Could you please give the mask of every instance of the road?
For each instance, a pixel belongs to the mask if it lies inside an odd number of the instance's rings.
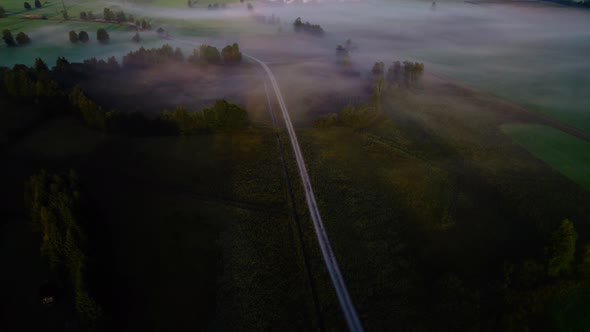
[[[265,71],[272,85],[278,101],[292,146],[303,186],[310,214],[325,264],[328,271],[337,295],[343,313],[350,331],[359,332],[364,331],[353,304],[341,273],[323,224],[309,177],[295,131],[293,126],[284,100],[278,84],[274,75],[267,64],[257,58],[247,54],[241,53],[246,57],[258,63]]]

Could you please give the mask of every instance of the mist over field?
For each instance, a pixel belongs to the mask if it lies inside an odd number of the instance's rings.
[[[64,1],[28,1],[36,7],[24,10],[22,0],[3,0],[0,4],[0,85],[0,155],[0,258],[8,267],[0,276],[5,298],[0,304],[0,331],[36,330],[125,331],[355,331],[590,331],[590,114],[590,11],[566,0],[533,1],[325,0],[312,1],[162,0]],[[87,31],[90,41],[82,43],[78,32]]]

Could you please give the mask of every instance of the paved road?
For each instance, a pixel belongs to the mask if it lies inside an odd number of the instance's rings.
[[[294,151],[308,206],[311,217],[325,263],[338,297],[339,302],[350,331],[358,332],[364,331],[347,289],[340,271],[322,221],[305,164],[289,114],[280,89],[274,75],[268,66],[262,61],[250,55],[243,53],[244,56],[251,59],[261,65],[268,76],[276,95]]]

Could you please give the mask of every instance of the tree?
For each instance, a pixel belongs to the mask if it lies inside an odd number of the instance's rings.
[[[19,32],[16,37],[16,40],[19,45],[26,45],[30,43],[31,41],[29,37],[29,36],[22,32]]]
[[[141,22],[141,26],[142,30],[148,30],[148,24],[146,20],[144,18]]]
[[[383,62],[376,62],[373,67],[371,71],[372,73],[375,77],[379,77],[384,75],[384,69],[385,67]]]
[[[32,7],[31,6],[28,2],[24,2],[24,8],[27,10],[31,10]]]
[[[95,18],[94,13],[93,15],[92,11],[88,11],[87,16],[88,19],[90,20],[94,20]]]
[[[0,18],[4,17],[4,16],[6,13],[5,9],[1,6],[0,7]]]
[[[37,72],[44,72],[48,71],[48,67],[41,58],[36,58],[34,67]]]
[[[192,8],[193,6],[192,0],[188,0],[188,3],[187,4],[189,8]]]
[[[108,21],[112,21],[112,13],[110,9],[108,8],[104,8],[103,11],[103,16],[104,20]]]
[[[35,7],[37,8],[41,8],[42,6],[42,4],[40,0],[35,0],[34,3]]]
[[[69,32],[69,38],[71,43],[77,43],[79,41],[79,37],[77,33],[73,30]]]
[[[253,11],[254,9],[253,5],[250,3],[247,4],[247,8],[249,11]]]
[[[135,35],[132,39],[132,41],[137,43],[141,42],[141,38],[138,32],[137,31]]]
[[[102,43],[108,43],[110,39],[108,32],[103,28],[101,28],[97,30],[97,40]]]
[[[571,272],[573,263],[575,256],[575,251],[577,235],[573,224],[569,219],[563,220],[558,229],[553,232],[549,245],[546,247],[547,263],[548,275],[554,277]]]
[[[85,43],[89,41],[89,37],[88,33],[84,31],[80,31],[80,33],[78,35],[78,39],[80,42]]]
[[[16,46],[16,43],[10,31],[10,30],[5,29],[7,30],[3,30],[3,39],[7,46]]]
[[[81,20],[87,20],[88,18],[88,16],[86,12],[85,11],[81,11],[79,16]]]
[[[222,49],[222,53],[221,51],[222,57],[224,62],[228,64],[233,64],[241,62],[242,58],[242,55],[239,49],[239,45],[236,43],[232,44],[234,45],[228,45]]]

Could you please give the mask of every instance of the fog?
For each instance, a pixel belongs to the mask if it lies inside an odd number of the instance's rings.
[[[349,95],[361,94],[359,80],[341,77],[335,64],[335,47],[350,38],[358,48],[350,55],[355,67],[365,73],[375,61],[407,60],[425,62],[428,74],[435,74],[497,95],[535,110],[544,112],[590,132],[590,75],[590,11],[538,3],[475,4],[462,2],[438,2],[434,10],[430,1],[363,1],[296,4],[254,3],[254,14],[280,17],[282,33],[278,26],[256,23],[244,4],[231,4],[228,9],[213,10],[130,5],[112,2],[106,4],[120,6],[128,13],[152,19],[154,27],[163,26],[171,35],[171,40],[160,40],[154,33],[143,32],[143,46],[151,47],[169,43],[187,51],[205,41],[219,47],[238,41],[243,51],[267,61],[276,72],[282,87],[288,91],[286,98],[294,103],[310,94],[335,93]],[[9,65],[17,62],[30,63],[38,56],[47,57],[50,64],[60,54],[74,62],[90,56],[105,57],[111,55],[119,56],[139,46],[129,42],[133,32],[110,31],[112,42],[108,45],[70,45],[67,41],[68,27],[49,27],[29,32],[34,42],[27,50],[1,47],[0,65]],[[293,35],[291,23],[298,17],[322,26],[326,33],[323,37]],[[88,30],[94,40],[94,30]]]

